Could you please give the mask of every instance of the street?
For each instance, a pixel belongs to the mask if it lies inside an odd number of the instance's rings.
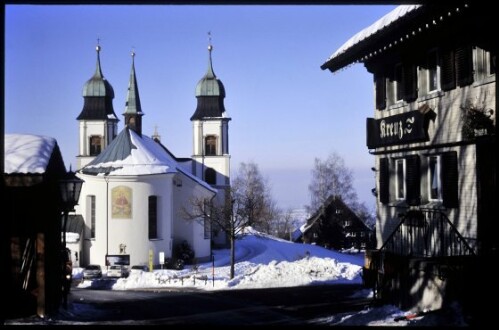
[[[361,310],[372,301],[368,298],[352,298],[363,286],[356,284],[339,284],[337,285],[305,286],[301,287],[242,290],[229,290],[211,291],[168,289],[155,290],[155,289],[135,291],[96,290],[73,288],[69,297],[69,307],[51,320],[52,324],[117,324],[126,325],[187,324],[232,325],[294,325],[307,324],[310,320],[339,313]]]

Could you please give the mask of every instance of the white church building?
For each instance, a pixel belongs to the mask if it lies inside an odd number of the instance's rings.
[[[135,55],[132,51],[132,66],[124,115],[124,127],[119,133],[117,126],[119,120],[113,109],[114,92],[110,83],[105,79],[101,69],[100,56],[101,48],[98,44],[96,69],[93,76],[85,84],[83,90],[84,106],[77,119],[79,123],[79,148],[77,176],[84,181],[74,220],[83,219],[83,231],[71,237],[76,237],[68,246],[77,265],[99,264],[103,267],[115,263],[134,265],[157,265],[163,263],[163,258],[170,258],[176,245],[186,241],[192,248],[198,261],[210,259],[212,243],[216,238],[207,219],[186,220],[184,210],[192,207],[192,200],[213,199],[223,202],[225,192],[230,186],[230,156],[228,148],[228,123],[231,119],[226,114],[224,106],[225,90],[223,84],[214,74],[211,55],[213,47],[209,45],[208,70],[196,86],[197,108],[190,119],[193,125],[193,155],[189,158],[177,158],[162,144],[156,132],[150,138],[142,133],[142,112],[135,70]]]

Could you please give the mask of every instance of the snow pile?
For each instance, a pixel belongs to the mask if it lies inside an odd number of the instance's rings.
[[[128,277],[111,280],[104,277],[99,280],[86,280],[79,283],[79,288],[109,288],[115,290],[125,290],[145,288],[163,288],[172,287],[193,288],[205,290],[244,289],[253,288],[286,287],[331,283],[361,283],[361,273],[363,261],[363,254],[344,254],[313,245],[293,243],[257,232],[249,228],[241,238],[236,241],[236,259],[234,279],[230,279],[230,249],[214,250],[214,262],[203,263],[196,265],[186,265],[185,269],[181,270],[158,269],[151,272],[132,271]],[[75,270],[74,279],[81,278],[80,271]]]

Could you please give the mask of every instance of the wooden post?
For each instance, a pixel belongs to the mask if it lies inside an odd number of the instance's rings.
[[[44,319],[46,310],[45,301],[45,291],[46,287],[45,278],[45,250],[44,233],[38,233],[36,243],[36,269],[37,291],[37,315]]]

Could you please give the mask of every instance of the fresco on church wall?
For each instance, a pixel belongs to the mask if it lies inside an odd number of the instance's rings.
[[[128,187],[124,186],[118,186],[113,188],[111,192],[112,204],[112,218],[131,219],[132,215],[132,189]]]

